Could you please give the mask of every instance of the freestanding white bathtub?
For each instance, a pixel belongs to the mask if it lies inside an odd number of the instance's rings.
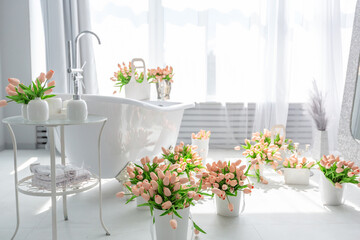
[[[167,148],[176,144],[183,113],[185,109],[194,107],[194,103],[181,103],[154,101],[140,101],[118,97],[94,95],[82,95],[82,97],[87,103],[89,114],[94,114],[106,116],[108,120],[104,128],[101,141],[102,178],[111,178],[115,177],[128,161],[136,161],[145,156],[153,157],[161,152],[161,147]],[[97,140],[101,125],[87,125],[85,126],[69,126],[65,128],[65,151],[67,157],[71,163],[77,166],[83,166],[92,171],[97,171]],[[67,94],[57,94],[64,100],[71,99],[73,95]]]

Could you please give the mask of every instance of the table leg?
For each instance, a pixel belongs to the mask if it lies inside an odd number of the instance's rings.
[[[13,146],[14,160],[14,169],[15,187],[15,198],[16,210],[17,222],[15,231],[11,239],[12,240],[14,239],[18,231],[20,222],[19,209],[18,190],[18,184],[17,165],[17,145],[15,135],[12,128],[10,124],[7,124],[11,137]]]
[[[98,167],[99,171],[98,175],[99,185],[99,208],[100,218],[101,224],[106,233],[107,236],[111,235],[110,234],[105,225],[103,221],[102,214],[102,194],[101,177],[101,137],[106,121],[104,121],[99,134],[98,143]]]
[[[52,240],[56,240],[57,238],[57,232],[56,213],[56,174],[55,169],[56,165],[55,153],[54,134],[54,127],[48,127],[49,138],[50,142],[50,157],[51,177],[51,192],[52,212]]]
[[[64,130],[64,126],[62,125],[60,126],[60,130],[61,148],[61,164],[64,165],[65,165],[65,149]],[[64,220],[66,221],[68,220],[67,203],[67,196],[65,193],[62,198],[63,198],[63,210]]]

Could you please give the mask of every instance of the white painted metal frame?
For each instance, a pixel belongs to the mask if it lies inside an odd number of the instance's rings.
[[[98,184],[91,184],[91,185],[75,191],[67,191],[66,189],[62,189],[60,193],[56,191],[55,173],[56,158],[55,153],[54,128],[60,125],[61,149],[61,164],[65,165],[65,158],[64,125],[77,125],[93,123],[102,123],[98,138],[98,162],[99,170],[98,174],[99,192],[99,215],[101,224],[107,235],[111,235],[110,234],[103,221],[102,212],[102,199],[101,176],[101,137],[107,118],[103,118],[94,120],[96,121],[76,122],[72,123],[66,120],[62,121],[57,121],[52,124],[51,122],[37,123],[39,125],[44,125],[48,127],[49,140],[50,144],[50,155],[51,177],[51,187],[52,217],[52,239],[55,240],[57,239],[56,205],[56,196],[62,195],[63,199],[63,212],[65,221],[68,221],[67,204],[67,195],[75,192],[79,192],[87,190],[97,185]],[[28,121],[16,121],[15,117],[3,119],[3,122],[7,124],[12,140],[14,156],[15,199],[17,222],[15,231],[11,239],[14,239],[18,231],[20,223],[19,204],[18,194],[19,190],[19,184],[23,183],[27,178],[18,181],[17,164],[17,146],[15,134],[11,126],[12,124],[17,125],[33,125],[35,124]],[[49,196],[49,193],[32,193],[31,191],[25,192],[23,190],[19,191],[28,195],[39,196]]]

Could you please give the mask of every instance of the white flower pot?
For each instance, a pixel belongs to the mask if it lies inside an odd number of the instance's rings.
[[[181,219],[174,215],[169,215],[159,216],[165,211],[163,210],[154,209],[155,225],[156,240],[187,240],[188,229],[189,215],[190,207],[183,209],[176,210],[182,218]],[[177,227],[176,229],[172,229],[170,225],[170,220],[172,219],[176,219],[177,223]]]
[[[284,168],[283,167],[285,184],[292,185],[309,185],[310,171],[309,169],[304,169],[288,168]]]
[[[83,121],[87,119],[88,114],[87,105],[85,101],[81,99],[76,100],[72,99],[73,100],[68,101],[67,106],[67,118],[72,121]]]
[[[21,110],[21,114],[24,119],[24,120],[28,120],[27,105],[28,104],[22,104]]]
[[[192,145],[195,145],[199,147],[196,150],[196,151],[202,159],[202,162],[205,166],[206,162],[206,159],[208,155],[209,147],[209,139],[199,140],[201,139],[192,139]]]
[[[150,98],[150,85],[148,82],[144,81],[142,83],[138,83],[137,81],[132,80],[126,85],[125,86],[125,97],[137,100],[149,100]]]
[[[28,103],[27,108],[28,120],[33,121],[47,121],[49,118],[49,110],[48,103],[44,100],[39,99],[41,98],[37,98],[34,100],[32,100]]]
[[[239,215],[240,209],[240,204],[242,196],[242,192],[240,191],[238,191],[238,193],[236,197],[232,196],[227,196],[224,201],[219,197],[217,195],[215,196],[216,202],[216,204],[217,214],[222,216],[229,217],[236,217]],[[228,207],[229,202],[233,204],[234,208],[233,212],[229,210]]]
[[[316,130],[314,134],[313,147],[312,152],[312,156],[316,161],[320,160],[323,155],[327,155],[326,156],[329,154],[328,139],[328,132],[326,131],[320,131]]]
[[[340,189],[335,187],[330,180],[326,178],[322,172],[321,171],[320,188],[320,192],[322,201],[324,205],[336,206],[341,205],[345,202],[344,201],[343,193],[346,186],[345,184],[342,184],[343,187]]]
[[[49,119],[53,119],[57,117],[61,112],[62,106],[62,102],[61,98],[56,98],[52,97],[54,98],[49,98],[45,100],[48,103],[49,107]]]

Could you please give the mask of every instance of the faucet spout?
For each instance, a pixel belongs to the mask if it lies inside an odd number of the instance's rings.
[[[79,56],[78,52],[79,46],[79,41],[81,37],[87,34],[91,34],[97,38],[99,45],[101,44],[100,37],[99,39],[98,35],[91,31],[85,30],[87,31],[84,31],[78,34],[75,39],[75,62],[76,60],[75,67],[78,68],[79,68]]]

